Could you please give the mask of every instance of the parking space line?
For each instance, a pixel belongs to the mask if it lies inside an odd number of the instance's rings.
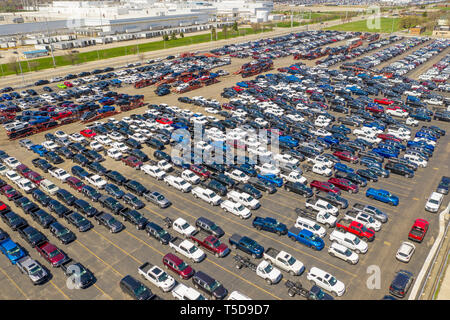
[[[391,243],[387,241],[384,241],[384,244],[388,246],[391,246]]]
[[[411,198],[416,201],[419,201],[420,199],[415,197]]]
[[[82,244],[78,239],[74,241],[77,242],[79,244],[94,256],[99,260],[109,267],[110,268],[121,277],[123,277],[123,275],[113,267],[109,264],[99,257],[83,244]]]
[[[434,166],[433,170],[439,170],[439,168],[435,167]]]
[[[64,296],[67,300],[71,300],[59,287],[58,289],[58,285],[57,287],[51,279],[49,282]]]
[[[98,288],[97,284],[94,283],[94,287],[96,288],[104,295],[110,300],[114,300],[113,299],[110,295],[105,292],[99,287]]]
[[[6,273],[7,272],[2,269],[4,268],[0,268],[0,270],[8,279],[17,289],[28,301],[29,299],[29,298],[16,282]]]

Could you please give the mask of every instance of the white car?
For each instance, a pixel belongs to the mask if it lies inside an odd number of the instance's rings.
[[[286,154],[275,154],[274,156],[274,160],[287,164],[289,164],[293,166],[297,166],[298,165],[300,161],[297,159],[296,159],[290,155]]]
[[[57,131],[53,134],[58,138],[66,138],[69,136],[66,133],[60,130]]]
[[[261,158],[268,158],[272,157],[272,152],[271,152],[267,150],[263,147],[260,146],[255,148],[249,147],[247,149],[248,153],[251,154],[258,156]]]
[[[229,296],[227,299],[228,300],[252,300],[252,299],[245,295],[237,291],[233,291]]]
[[[172,226],[175,231],[186,237],[188,237],[192,235],[196,232],[196,228],[191,225],[185,220],[183,218],[179,218],[174,221]]]
[[[200,141],[195,144],[194,149],[196,149],[208,152],[212,151],[213,147],[208,143],[205,141]]]
[[[168,175],[164,177],[164,182],[169,185],[183,192],[188,192],[192,189],[192,185],[182,178],[171,175]]]
[[[241,203],[232,201],[230,200],[224,200],[220,205],[220,206],[224,211],[229,212],[241,218],[242,219],[247,219],[251,217],[251,211]]]
[[[119,150],[114,148],[111,148],[107,150],[106,154],[113,159],[117,161],[122,159],[123,155]]]
[[[101,144],[105,146],[111,145],[112,141],[112,140],[105,135],[96,135],[94,139]]]
[[[181,173],[181,177],[190,183],[194,185],[200,183],[201,181],[200,177],[198,176],[190,170],[186,169]]]
[[[384,112],[389,115],[394,116],[405,118],[410,114],[402,109],[388,109]]]
[[[192,288],[188,287],[181,283],[178,283],[175,287],[171,292],[173,297],[179,300],[207,300],[205,297],[196,290]]]
[[[96,174],[94,175],[88,176],[84,179],[94,186],[100,189],[103,189],[106,184],[107,184],[106,180],[105,180],[98,175]]]
[[[81,142],[85,140],[85,139],[81,134],[77,133],[72,133],[74,134],[69,135],[69,139],[70,139],[76,142]]]
[[[256,269],[256,274],[265,280],[269,285],[276,284],[281,281],[282,277],[282,274],[280,270],[276,268],[269,262],[265,260],[264,260],[259,263],[259,264]]]
[[[104,146],[100,143],[97,141],[92,141],[89,145],[93,150],[99,152],[97,151],[101,151],[104,150]]]
[[[127,147],[123,142],[114,142],[110,145],[114,148],[118,150],[123,153],[127,152],[129,149],[128,145]]]
[[[304,229],[308,230],[321,238],[325,237],[326,233],[326,232],[325,228],[317,224],[315,221],[305,218],[299,216],[296,220],[295,227],[298,228],[302,230]]]
[[[396,258],[400,261],[407,263],[409,262],[411,258],[415,251],[415,246],[412,242],[403,241],[396,254]]]
[[[255,166],[255,169],[259,170],[261,175],[271,174],[278,175],[280,172],[279,167],[278,169],[275,165],[268,163],[263,163],[259,166]]]
[[[129,138],[131,138],[141,143],[145,142],[148,138],[143,135],[139,133],[135,133]]]
[[[245,183],[249,180],[249,176],[248,176],[243,172],[237,169],[234,170],[230,172],[225,172],[225,174],[234,180]]]
[[[9,157],[4,159],[5,164],[11,168],[14,169],[18,166],[22,164],[22,163],[18,161],[15,157]]]
[[[56,168],[56,166],[53,170],[51,169],[48,170],[49,173],[54,177],[63,182],[65,182],[67,178],[69,178],[71,175],[68,174],[65,170],[61,168]]]
[[[436,192],[433,192],[428,199],[426,204],[425,206],[425,210],[433,213],[438,211],[441,205],[444,195],[440,193]]]
[[[27,193],[31,193],[36,187],[36,185],[30,181],[31,180],[24,178],[22,178],[17,181],[17,185],[20,186],[18,187]]]
[[[212,190],[205,188],[200,187],[196,187],[191,190],[191,192],[195,198],[199,198],[212,205],[219,205],[222,200],[220,196],[218,195]]]
[[[107,137],[114,141],[116,141],[120,142],[125,140],[125,137],[121,134],[117,132],[111,132],[107,134]]]
[[[142,275],[146,279],[162,290],[163,292],[167,292],[171,290],[175,287],[176,283],[175,279],[164,271],[160,267],[153,265],[149,263],[145,263],[138,268],[138,273]]]
[[[12,170],[8,170],[5,175],[9,180],[15,183],[22,178],[20,175],[18,175],[16,171]]]
[[[413,118],[409,117],[406,120],[406,125],[410,125],[414,127],[415,127],[419,125],[419,121]]]
[[[147,174],[158,180],[162,180],[166,174],[166,172],[159,168],[160,167],[149,165],[150,164],[146,164],[142,166],[139,168]]]
[[[162,170],[166,172],[168,172],[172,170],[172,165],[168,162],[165,160],[160,160],[157,164],[158,167]]]
[[[329,236],[330,240],[338,243],[345,246],[350,249],[355,251],[357,253],[366,253],[368,250],[368,244],[364,241],[360,239],[355,235],[351,233],[347,232],[343,232],[336,230],[335,230]]]
[[[41,181],[39,185],[42,190],[47,193],[51,195],[53,195],[60,189],[54,183],[47,179],[45,179]]]
[[[338,280],[330,274],[316,267],[312,267],[307,276],[307,280],[314,282],[318,286],[327,291],[331,292],[337,296],[342,296],[345,292],[345,287],[344,283]]]
[[[51,141],[46,141],[42,143],[43,147],[44,147],[48,150],[53,151],[57,148],[59,147],[55,142]]]
[[[329,246],[328,252],[331,256],[339,258],[353,265],[358,263],[359,259],[358,255],[354,252],[353,252],[348,248],[347,247],[336,242],[333,242],[330,247]]]

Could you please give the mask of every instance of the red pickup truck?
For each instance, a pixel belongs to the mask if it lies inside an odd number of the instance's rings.
[[[222,257],[226,256],[229,252],[230,250],[226,244],[222,243],[221,242],[218,238],[205,232],[201,231],[194,235],[190,236],[191,240],[192,240],[200,246],[215,254],[216,257]]]
[[[349,220],[342,218],[337,221],[336,225],[336,229],[340,231],[347,231],[354,234],[359,237],[366,241],[370,242],[374,240],[375,236],[375,232],[372,228],[367,228],[362,224],[358,222]]]
[[[429,222],[427,220],[421,219],[420,218],[415,220],[413,225],[408,235],[408,239],[418,242],[422,242],[425,236],[429,226]]]

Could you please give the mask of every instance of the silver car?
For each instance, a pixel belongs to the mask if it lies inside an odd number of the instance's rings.
[[[26,256],[18,260],[16,264],[20,271],[24,274],[28,275],[28,276],[34,285],[36,285],[44,283],[48,278],[48,274],[47,272],[39,263],[28,256]]]
[[[149,192],[144,194],[144,198],[150,202],[151,202],[157,205],[161,208],[165,208],[171,205],[171,202],[163,195],[158,192],[154,191],[153,192]]]
[[[29,139],[21,139],[19,142],[20,146],[21,146],[29,150],[30,150],[30,149],[33,144],[33,142]]]

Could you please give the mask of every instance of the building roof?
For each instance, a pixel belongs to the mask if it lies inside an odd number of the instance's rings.
[[[31,54],[44,53],[48,53],[48,50],[44,49],[40,49],[42,50],[36,50],[23,52],[23,54]]]

